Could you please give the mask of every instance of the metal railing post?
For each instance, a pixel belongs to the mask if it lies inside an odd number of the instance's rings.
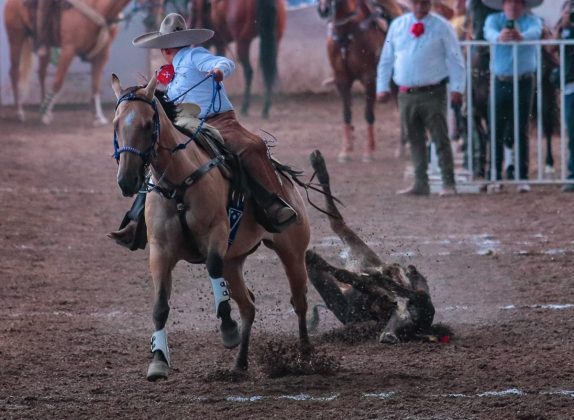
[[[561,43],[559,49],[560,57],[559,55],[560,65],[560,129],[561,171],[561,180],[565,180],[567,178],[566,155],[566,145],[565,108],[565,64],[564,60],[565,50],[565,45]]]
[[[490,123],[491,157],[491,180],[497,181],[497,167],[496,163],[497,159],[496,144],[496,117],[495,84],[495,80],[493,64],[493,45],[489,43],[490,59],[490,105],[490,118],[489,125]]]
[[[472,84],[473,80],[472,57],[472,45],[468,45],[467,56],[467,126],[467,153],[469,176],[470,181],[474,181],[474,163],[473,122],[474,121],[473,117],[474,113],[473,106],[473,97]]]
[[[518,45],[515,41],[512,46],[513,50],[513,121],[514,143],[514,178],[517,182],[520,178],[519,168],[520,160],[520,117],[519,113],[520,109],[519,104],[519,93],[518,64]],[[504,165],[509,165],[506,161]]]
[[[537,79],[537,158],[538,174],[537,179],[542,181],[543,177],[543,172],[542,141],[543,137],[542,112],[543,114],[542,105],[543,92],[542,79],[542,46],[538,44],[538,50],[537,75],[536,73]]]

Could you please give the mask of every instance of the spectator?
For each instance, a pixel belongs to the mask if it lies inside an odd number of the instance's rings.
[[[454,16],[450,21],[454,28],[458,39],[463,40],[467,38],[467,34],[468,30],[467,25],[467,15],[465,0],[455,0],[454,6]]]
[[[426,195],[430,193],[427,171],[426,129],[430,132],[431,137],[436,144],[442,176],[443,186],[440,196],[456,194],[454,172],[453,155],[448,133],[446,112],[447,108],[447,81],[450,81],[452,104],[462,103],[462,95],[465,83],[464,63],[461,49],[452,26],[443,18],[431,12],[431,0],[411,0],[413,13],[408,13],[397,18],[391,24],[378,66],[377,91],[378,100],[384,102],[390,98],[390,81],[392,76],[394,81],[399,87],[399,106],[402,127],[406,128],[406,136],[411,145],[412,160],[415,171],[415,182],[411,187],[398,192],[399,194]]]
[[[482,0],[486,5],[492,8],[502,10],[502,12],[489,15],[484,25],[484,35],[486,40],[493,43],[498,42],[506,43],[540,39],[542,34],[542,20],[531,14],[528,9],[540,5],[543,0]],[[513,45],[498,45],[494,46],[492,70],[495,76],[495,105],[496,115],[494,124],[496,131],[496,180],[502,180],[503,146],[503,139],[509,139],[509,146],[514,145],[513,69]],[[535,46],[518,46],[517,63],[519,123],[518,146],[518,175],[520,180],[528,180],[529,158],[528,129],[529,116],[532,106],[534,79],[534,73],[537,68],[538,53]],[[526,192],[530,190],[530,185],[523,183],[518,185],[518,192]],[[501,186],[495,183],[494,191],[499,190]]]
[[[566,46],[564,59],[565,61],[565,77],[566,85],[563,93],[565,96],[565,115],[568,132],[568,147],[569,151],[568,168],[568,179],[574,181],[574,46]],[[558,26],[556,35],[558,39],[563,39],[570,40],[574,39],[574,1],[568,0],[563,5],[561,18]],[[574,192],[574,184],[565,184],[562,189],[563,192]]]
[[[466,0],[466,7],[467,13],[472,23],[472,27],[473,39],[478,40],[484,40],[484,25],[487,18],[490,14],[498,12],[497,10],[486,5],[480,0]]]

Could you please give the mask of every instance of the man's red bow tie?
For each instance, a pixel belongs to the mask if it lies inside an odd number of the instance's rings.
[[[415,22],[411,27],[410,32],[417,38],[424,34],[425,29],[424,27],[424,23],[420,22]]]
[[[169,64],[166,64],[161,67],[159,71],[157,76],[157,80],[162,84],[166,85],[170,83],[174,76],[174,69],[173,65]]]

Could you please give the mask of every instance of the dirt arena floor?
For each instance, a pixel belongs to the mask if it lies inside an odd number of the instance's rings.
[[[41,126],[34,111],[25,125],[9,119],[0,120],[0,319],[0,418],[235,418],[246,418],[547,419],[565,419],[574,417],[574,220],[571,213],[574,195],[559,194],[558,187],[534,187],[530,194],[517,194],[513,188],[499,195],[477,194],[452,197],[397,197],[394,191],[409,184],[403,177],[405,162],[393,157],[399,137],[397,116],[391,105],[378,108],[378,149],[376,162],[339,164],[335,160],[340,131],[340,103],[335,95],[279,99],[268,122],[256,116],[242,119],[246,126],[271,132],[280,140],[274,152],[279,159],[310,172],[309,153],[318,147],[326,157],[334,193],[347,205],[342,210],[348,222],[386,261],[413,264],[428,278],[438,320],[451,326],[456,334],[449,344],[409,343],[392,346],[377,343],[377,331],[368,326],[344,331],[332,315],[322,310],[320,328],[311,336],[325,368],[323,373],[308,375],[269,375],[296,339],[296,318],[290,306],[287,282],[274,254],[263,247],[248,260],[246,278],[256,297],[257,313],[252,339],[249,375],[240,379],[227,374],[237,351],[222,348],[213,309],[210,287],[205,268],[182,263],[176,267],[168,326],[173,366],[169,380],[150,384],[145,380],[153,324],[151,320],[152,290],[146,251],[131,252],[106,239],[106,233],[116,228],[132,200],[123,198],[116,184],[116,164],[112,157],[112,127],[93,128],[88,110],[58,110],[53,126]],[[335,264],[345,251],[330,229],[324,216],[308,206],[313,230],[311,246]],[[311,285],[309,300],[312,305],[321,301]],[[365,129],[359,119],[355,131],[360,138]],[[362,104],[356,104],[355,115],[362,116]]]

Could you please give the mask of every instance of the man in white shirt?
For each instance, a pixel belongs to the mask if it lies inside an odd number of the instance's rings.
[[[431,137],[436,144],[443,181],[441,196],[456,194],[455,186],[453,156],[447,128],[447,82],[450,83],[452,104],[461,104],[465,83],[465,75],[463,55],[455,33],[450,23],[443,18],[431,12],[432,0],[411,0],[413,12],[395,19],[391,24],[377,69],[377,95],[379,101],[384,102],[390,98],[390,86],[391,76],[399,88],[399,106],[402,125],[411,144],[412,159],[415,170],[415,181],[413,187],[397,192],[403,194],[426,195],[430,193],[427,170],[426,130],[430,132]]]

